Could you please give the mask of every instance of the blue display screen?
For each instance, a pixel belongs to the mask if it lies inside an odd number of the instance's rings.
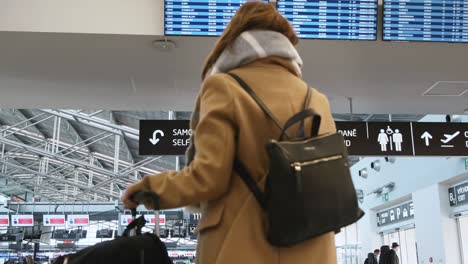
[[[247,0],[165,0],[165,34],[178,36],[180,35],[203,36],[220,36],[237,10]]]
[[[294,27],[300,38],[321,39],[360,40],[377,40],[377,24],[378,0],[363,0],[359,1],[343,0],[326,1],[312,0],[278,0],[278,11],[286,17]]]
[[[420,0],[384,0],[384,31],[383,36],[384,40],[399,41],[423,41],[446,42],[468,42],[468,0],[462,1],[448,1],[440,0],[436,1]]]

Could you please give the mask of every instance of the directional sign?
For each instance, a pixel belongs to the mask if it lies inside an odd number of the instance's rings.
[[[66,215],[43,215],[43,226],[59,226],[63,227],[66,225],[65,216]]]
[[[422,156],[468,156],[468,123],[412,123],[414,138],[415,155]]]
[[[337,130],[345,137],[345,143],[348,148],[349,155],[354,156],[468,156],[468,123],[431,123],[415,122],[411,123],[407,122],[374,122],[370,123],[362,122],[336,122]]]
[[[21,227],[34,226],[34,219],[33,215],[12,215],[11,218],[11,225],[15,227]]]
[[[392,208],[381,211],[377,214],[377,226],[381,227],[382,226],[388,225],[399,222],[407,220],[414,218],[414,209],[413,202],[411,201]]]
[[[186,120],[141,120],[140,123],[139,150],[140,155],[184,155],[186,150],[190,143],[190,137],[192,133],[190,126],[190,121]]]
[[[9,221],[9,215],[0,215],[0,227],[8,227],[10,222]]]
[[[468,156],[468,123],[436,123],[414,122],[336,122],[337,130],[345,138],[345,144],[348,148],[349,155],[354,156]],[[186,120],[141,120],[140,125],[140,155],[184,155],[186,150],[190,143],[190,122]]]
[[[451,207],[466,204],[468,203],[468,182],[465,182],[458,185],[454,186],[448,189],[449,193],[449,197],[450,205]]]

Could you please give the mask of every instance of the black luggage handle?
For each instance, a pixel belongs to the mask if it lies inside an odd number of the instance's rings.
[[[159,197],[155,192],[147,191],[142,191],[134,194],[130,197],[130,200],[138,204],[143,204],[146,202],[151,202],[154,208],[151,208],[156,211],[160,209],[160,201]],[[132,217],[136,217],[137,213],[136,207],[131,210]]]

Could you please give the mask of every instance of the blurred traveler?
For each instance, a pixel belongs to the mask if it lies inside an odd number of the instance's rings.
[[[364,263],[365,264],[378,264],[377,258],[376,257],[374,253],[368,253],[368,256]]]
[[[379,264],[387,264],[390,263],[386,260],[388,260],[388,256],[390,251],[390,247],[387,245],[385,245],[380,248],[380,253]]]
[[[375,249],[374,252],[374,254],[377,260],[379,259],[380,251],[379,249]]]
[[[392,248],[389,252],[388,257],[388,264],[399,264],[399,260],[398,253],[399,247],[400,247],[398,243],[394,242],[393,244],[392,242]]]
[[[301,78],[302,61],[294,46],[298,43],[298,37],[290,24],[272,5],[258,2],[242,4],[209,56],[203,70],[203,82],[191,122],[194,138],[187,154],[188,165],[180,171],[171,171],[144,177],[139,183],[129,186],[122,199],[126,207],[132,208],[137,205],[131,201],[132,194],[144,190],[152,190],[160,196],[161,209],[181,207],[196,204],[203,214],[197,228],[199,235],[196,262],[204,264],[216,263],[229,264],[247,263],[264,264],[276,263],[285,264],[295,263],[332,264],[337,263],[333,231],[290,247],[274,247],[266,239],[265,214],[256,199],[239,176],[233,172],[233,162],[237,158],[241,161],[256,180],[259,186],[263,186],[269,167],[265,146],[270,138],[279,138],[281,132],[256,103],[227,73],[232,72],[244,79],[280,121],[285,123],[291,116],[303,110],[308,86]],[[331,133],[336,130],[327,98],[314,89],[309,106],[323,118],[319,134]],[[306,123],[306,131],[310,131],[311,123],[310,119]]]

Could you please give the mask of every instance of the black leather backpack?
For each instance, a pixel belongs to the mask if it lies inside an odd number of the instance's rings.
[[[358,206],[357,196],[350,173],[347,151],[343,137],[337,133],[322,135],[318,135],[321,119],[309,106],[312,93],[312,89],[308,89],[303,111],[299,112],[289,119],[283,128],[274,115],[249,86],[237,75],[229,73],[239,84],[256,102],[281,131],[280,139],[271,139],[266,148],[269,158],[270,168],[266,180],[265,193],[262,192],[255,181],[239,160],[234,161],[234,168],[254,195],[261,206],[266,212],[268,220],[267,237],[271,244],[284,247],[291,246],[324,234],[330,232],[336,231],[359,220],[365,214]],[[284,139],[287,135],[287,131],[292,125],[300,123],[300,137],[296,139]],[[308,117],[313,119],[310,138],[305,136],[304,122]]]

